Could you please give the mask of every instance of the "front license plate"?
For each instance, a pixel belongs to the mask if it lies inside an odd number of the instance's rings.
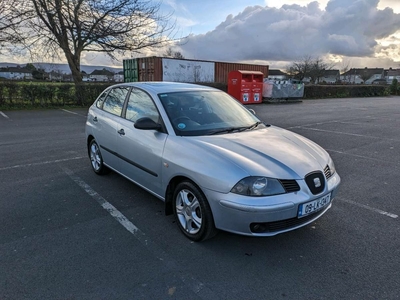
[[[298,218],[304,217],[327,206],[330,202],[331,198],[331,193],[328,194],[318,199],[299,205],[298,214]]]

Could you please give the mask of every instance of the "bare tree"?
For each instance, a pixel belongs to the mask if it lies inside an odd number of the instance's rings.
[[[312,60],[311,56],[306,56],[302,59],[294,62],[288,67],[287,72],[289,75],[296,79],[302,80],[306,77],[308,77],[312,64]]]
[[[342,61],[340,72],[342,74],[344,81],[344,82],[349,83],[351,82],[351,76],[349,70],[350,72],[350,63],[347,59],[346,61]]]
[[[81,56],[84,51],[104,53],[115,60],[117,54],[123,54],[127,51],[137,52],[141,49],[159,47],[169,40],[174,30],[175,24],[170,22],[171,15],[159,15],[160,4],[152,1],[138,0],[115,0],[111,1],[101,0],[19,0],[25,4],[25,11],[31,13],[31,18],[24,23],[25,27],[20,29],[20,36],[28,32],[30,37],[26,44],[27,49],[31,49],[35,46],[42,50],[41,54],[55,58],[54,54],[58,58],[64,56],[70,68],[74,82],[77,86],[82,82],[81,65]]]
[[[185,58],[180,51],[173,51],[172,47],[169,47],[166,51],[163,56],[166,57],[170,58],[183,59]]]
[[[314,83],[319,82],[319,79],[324,76],[326,70],[330,70],[333,68],[333,64],[326,63],[322,59],[318,57],[314,59],[310,56],[305,56],[304,58],[293,63],[288,67],[287,72],[291,76],[296,79],[302,80],[307,77],[309,77],[311,82]]]
[[[20,1],[16,0],[0,0],[0,50],[4,47],[5,43],[16,43],[21,42],[21,36],[16,33],[18,26],[27,18],[28,14],[21,5]]]
[[[334,64],[330,63],[327,63],[320,58],[318,56],[316,59],[312,60],[311,65],[311,67],[309,73],[309,77],[311,78],[311,82],[314,83],[319,83],[320,78],[324,76],[326,71],[328,70],[332,70]]]

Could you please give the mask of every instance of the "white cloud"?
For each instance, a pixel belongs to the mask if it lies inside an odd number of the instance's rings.
[[[400,27],[400,14],[394,13],[392,9],[378,10],[379,0],[359,0],[355,1],[343,0],[329,0],[324,10],[316,0],[304,6],[296,4],[284,5],[280,8],[272,7],[250,6],[236,16],[230,15],[212,31],[204,34],[190,36],[187,44],[181,46],[184,57],[208,60],[237,61],[292,61],[308,55],[323,57],[331,55],[359,58],[374,58],[377,50],[381,59],[387,52],[382,52],[379,43],[384,39],[394,35]]]

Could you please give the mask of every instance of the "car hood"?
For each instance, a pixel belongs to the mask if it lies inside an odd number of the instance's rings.
[[[190,141],[207,152],[212,152],[221,159],[227,159],[248,174],[248,176],[263,176],[281,179],[303,179],[308,173],[319,170],[323,170],[327,164],[329,159],[329,154],[322,148],[313,142],[295,133],[276,127],[272,126],[268,128],[236,133],[218,135],[197,137]]]

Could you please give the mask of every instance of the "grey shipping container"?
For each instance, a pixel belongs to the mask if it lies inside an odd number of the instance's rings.
[[[269,65],[244,64],[240,63],[220,62],[198,60],[180,59],[175,59],[152,56],[154,57],[147,57],[131,59],[127,59],[123,61],[124,73],[124,82],[141,81],[182,81],[182,77],[178,79],[171,79],[170,73],[167,77],[167,71],[163,69],[163,59],[169,63],[174,62],[183,68],[197,63],[204,67],[208,67],[207,70],[211,70],[210,64],[213,64],[213,72],[212,76],[208,75],[203,77],[195,76],[190,80],[185,81],[188,82],[211,82],[227,84],[229,71],[239,70],[252,71],[259,71],[263,73],[266,78],[268,75]],[[193,73],[197,73],[195,69]]]

